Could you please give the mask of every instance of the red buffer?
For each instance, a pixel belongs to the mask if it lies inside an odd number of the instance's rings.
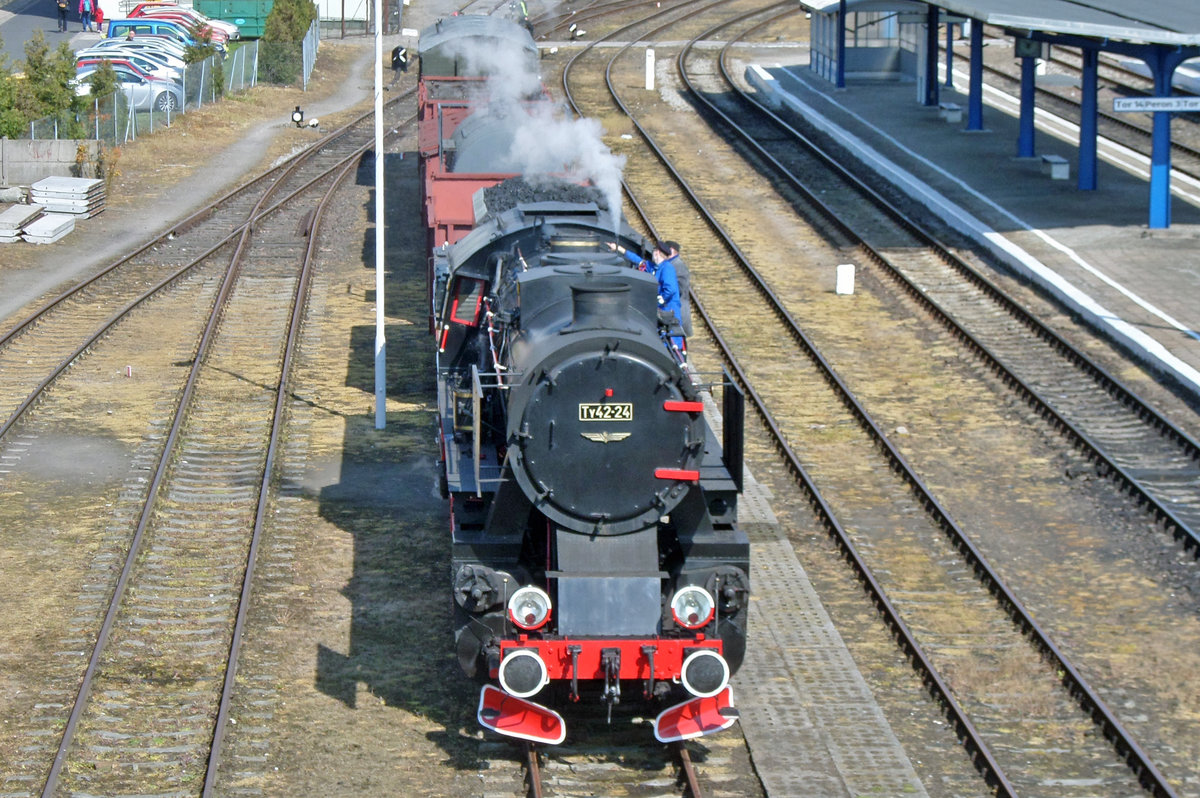
[[[733,705],[731,688],[727,686],[714,696],[695,698],[668,708],[658,715],[654,723],[654,735],[661,742],[666,743],[691,739],[722,731],[733,725],[739,716]]]
[[[493,685],[483,685],[477,717],[478,721],[482,726],[504,735],[542,744],[555,745],[562,743],[565,738],[565,722],[557,712],[535,703],[508,694]]]

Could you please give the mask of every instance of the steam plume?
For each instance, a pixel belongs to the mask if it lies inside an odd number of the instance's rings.
[[[573,119],[561,108],[555,108],[549,103],[537,103],[531,107],[526,101],[541,95],[542,84],[536,55],[519,46],[507,46],[492,39],[485,42],[463,42],[459,57],[465,62],[470,73],[488,75],[486,109],[480,112],[506,117],[518,122],[507,159],[532,181],[541,176],[559,175],[578,182],[589,181],[597,187],[606,199],[615,231],[621,208],[621,179],[626,158],[611,152],[602,139],[603,129],[598,121],[591,119]]]

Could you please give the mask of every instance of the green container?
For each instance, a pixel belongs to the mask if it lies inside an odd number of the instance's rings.
[[[194,0],[193,5],[195,10],[209,17],[234,23],[240,27],[240,34],[243,39],[261,37],[264,31],[266,19],[273,6],[273,0]]]

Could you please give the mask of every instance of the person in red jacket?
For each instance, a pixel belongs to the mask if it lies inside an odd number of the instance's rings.
[[[78,8],[82,24],[82,30],[89,33],[92,29],[92,16],[94,8],[95,0],[80,0]]]

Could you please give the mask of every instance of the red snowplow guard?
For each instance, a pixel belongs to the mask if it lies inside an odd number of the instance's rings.
[[[722,691],[711,697],[695,698],[669,708],[660,713],[654,723],[654,736],[661,742],[666,743],[691,739],[722,731],[733,725],[737,720],[738,716],[733,704],[731,688],[725,687]]]
[[[562,743],[565,738],[565,722],[557,712],[532,702],[510,695],[491,685],[484,685],[481,691],[479,708],[477,714],[478,722],[483,726],[500,734],[542,744],[555,745]]]

